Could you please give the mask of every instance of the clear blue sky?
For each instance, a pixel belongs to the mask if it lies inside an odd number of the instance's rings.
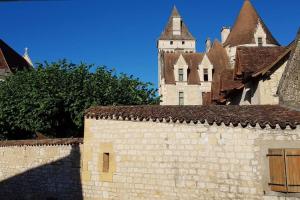
[[[29,47],[31,57],[34,62],[53,61],[64,58],[76,63],[82,61],[90,64],[105,65],[111,68],[116,68],[118,72],[124,72],[140,78],[144,81],[149,81],[157,84],[157,56],[156,41],[165,26],[173,6],[175,4],[192,33],[197,39],[197,49],[201,52],[204,48],[204,42],[207,37],[220,39],[220,30],[223,25],[232,26],[244,0],[122,0],[77,0],[57,1],[38,1],[10,3],[4,2],[0,3],[1,22],[0,37],[20,53],[24,52],[24,47]],[[300,0],[251,0],[254,5],[275,37],[282,45],[286,45],[294,38],[300,24],[300,16],[299,12]]]

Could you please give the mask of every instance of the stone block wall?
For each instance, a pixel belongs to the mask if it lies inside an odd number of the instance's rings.
[[[300,148],[300,127],[294,130],[287,128],[287,130],[255,127],[237,127],[221,125],[222,126],[203,124],[191,124],[125,121],[85,119],[84,153],[82,175],[84,199],[91,200],[99,199],[104,200],[159,200],[226,199],[241,199],[254,200],[263,199],[267,200],[274,199],[283,199],[292,200],[299,199],[296,194],[285,194],[270,191],[269,184],[269,172],[268,159],[266,155],[269,148]],[[111,155],[109,163],[111,168],[108,172],[103,172],[103,152]]]
[[[8,145],[4,142],[0,142],[0,153],[1,157],[0,162],[0,200],[48,200],[71,199],[69,200],[83,199],[80,173],[81,159],[81,154],[82,144],[58,144],[49,144],[49,140],[48,140],[37,145],[28,144],[33,142],[27,141],[23,144],[19,142],[15,145],[12,146]]]

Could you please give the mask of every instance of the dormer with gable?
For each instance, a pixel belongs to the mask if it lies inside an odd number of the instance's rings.
[[[174,66],[174,72],[176,84],[187,84],[188,76],[187,78],[188,70],[188,66],[182,54],[180,54],[179,58]]]
[[[198,73],[200,78],[201,84],[204,89],[206,92],[210,92],[211,91],[211,87],[213,72],[213,66],[207,55],[208,54],[205,54],[201,62],[198,67]]]
[[[235,23],[232,29],[226,28],[222,28],[222,42],[224,47],[225,47],[229,57],[230,57],[230,62],[232,67],[234,66],[236,53],[236,48],[240,46],[245,46],[249,47],[254,46],[261,46],[266,47],[279,46],[279,44],[267,27],[249,0],[245,0]]]

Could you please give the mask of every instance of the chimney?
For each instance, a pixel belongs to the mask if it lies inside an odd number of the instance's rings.
[[[211,42],[210,38],[207,38],[206,43],[205,41],[206,48],[206,52],[210,52],[208,51],[210,50],[212,45]]]
[[[221,34],[221,41],[223,45],[227,39],[229,35],[231,30],[230,31],[230,27],[222,27]]]

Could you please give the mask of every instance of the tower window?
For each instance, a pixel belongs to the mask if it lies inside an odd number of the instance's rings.
[[[179,81],[183,81],[184,79],[184,74],[183,69],[178,69],[178,79]]]
[[[173,41],[170,41],[170,45],[173,45]]]
[[[186,44],[185,43],[185,41],[182,41],[182,45]]]
[[[179,105],[184,105],[184,93],[183,92],[179,92]]]
[[[263,42],[262,37],[258,37],[258,46],[263,46]]]
[[[204,81],[208,81],[208,69],[203,69],[203,75]]]

